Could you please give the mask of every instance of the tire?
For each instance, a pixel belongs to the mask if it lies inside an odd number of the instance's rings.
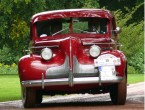
[[[32,88],[30,88],[22,87],[22,101],[24,108],[31,108],[35,107],[36,99],[36,91]]]
[[[126,76],[124,76],[123,80],[119,83],[112,86],[110,92],[110,97],[113,104],[118,105],[124,105],[126,101],[127,89],[127,83]]]

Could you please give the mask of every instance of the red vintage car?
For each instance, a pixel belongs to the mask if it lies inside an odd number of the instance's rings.
[[[65,94],[82,93],[89,93],[94,94],[101,93],[105,93],[109,92],[112,103],[120,105],[125,104],[126,98],[127,72],[127,60],[123,52],[119,49],[121,45],[118,41],[117,36],[121,28],[116,27],[115,19],[114,15],[110,11],[101,9],[67,9],[65,10],[60,10],[43,12],[36,14],[31,18],[30,27],[31,36],[31,41],[30,54],[23,56],[19,61],[18,65],[20,81],[22,89],[22,101],[25,108],[33,107],[37,104],[40,104],[42,101],[42,96],[45,95]]]

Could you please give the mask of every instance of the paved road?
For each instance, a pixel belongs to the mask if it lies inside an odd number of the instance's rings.
[[[126,103],[125,105],[121,105],[117,106],[112,105],[109,95],[109,94],[92,95],[90,94],[78,94],[63,96],[55,96],[47,98],[44,99],[42,104],[41,105],[37,105],[36,108],[32,109],[26,109],[29,110],[107,110],[105,109],[110,110],[144,110],[144,86],[145,82],[141,82],[143,83],[139,83],[131,85],[128,86],[127,99]],[[24,110],[24,109],[20,100],[18,101],[4,102],[0,103],[0,110]]]

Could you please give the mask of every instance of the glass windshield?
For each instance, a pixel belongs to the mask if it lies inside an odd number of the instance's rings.
[[[71,31],[71,33],[82,33],[99,34],[106,34],[107,32],[107,25],[108,19],[102,18],[87,17],[84,17],[80,18],[68,18],[52,19],[44,21],[40,21],[36,23],[37,36],[39,37],[54,36],[60,34],[65,34],[70,33],[70,29]]]

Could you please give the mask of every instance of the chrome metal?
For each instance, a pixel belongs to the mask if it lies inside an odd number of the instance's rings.
[[[69,50],[70,48],[70,72],[71,70],[72,72],[73,64],[72,58],[73,60],[72,53],[72,40],[71,35],[69,41],[70,41],[69,45],[70,44]]]
[[[85,77],[83,78],[74,78],[74,84],[86,84],[95,83],[99,83],[99,77]],[[114,76],[115,77],[101,77],[101,82],[104,83],[117,83],[121,81],[122,79],[122,77],[118,77]]]
[[[101,74],[99,70],[98,74],[99,72],[99,86],[101,86]]]
[[[53,36],[62,32],[67,29],[68,29],[70,28],[65,28],[51,35]]]
[[[121,32],[121,28],[120,27],[116,27],[115,31],[114,29],[113,31],[117,33],[120,33]]]
[[[82,77],[80,78],[74,78],[73,80],[73,84],[98,84],[99,82],[99,77]],[[67,78],[61,78],[59,79],[44,79],[45,88],[47,86],[63,85],[69,85],[69,79]],[[41,88],[42,84],[42,80],[30,80],[28,81],[23,81],[21,82],[23,87],[38,87],[40,86]],[[101,77],[101,81],[102,85],[104,83],[119,83],[122,79],[122,77],[118,76],[114,76],[112,77]]]
[[[48,48],[59,47],[59,45],[53,45],[51,46],[35,46],[37,47],[33,46],[30,48],[34,49],[38,49],[41,48],[39,49],[44,48]]]
[[[31,52],[31,50],[29,49],[27,50],[24,51],[26,52]]]
[[[73,83],[73,75],[72,71],[70,71],[69,76],[69,86],[73,87],[71,86],[75,85]]]
[[[59,79],[46,79],[44,80],[45,86],[49,86],[58,85],[68,85],[68,78],[63,78]],[[35,87],[42,86],[42,80],[30,80],[28,81],[24,81],[20,82],[22,83],[22,86],[27,87]]]
[[[87,64],[87,65],[80,64],[75,56],[73,58],[73,65],[74,63],[73,67],[73,71],[74,75],[79,75],[77,76],[81,75],[85,74],[83,75],[88,74],[93,76],[97,76],[98,71],[94,66],[94,65]]]
[[[102,44],[103,45],[113,44],[112,45],[114,44],[115,45],[122,45],[119,43],[87,43],[83,42],[84,47],[85,46],[92,45]]]
[[[44,80],[44,74],[42,72],[42,88],[43,90],[45,85]]]
[[[80,64],[75,56],[73,58],[73,63],[72,67],[73,65],[73,69],[72,71],[69,65],[69,59],[67,55],[64,62],[65,63],[59,66],[48,68],[46,71],[46,78],[55,78],[53,79],[62,78],[68,78],[69,76],[70,80],[71,83],[74,76],[78,77],[77,76],[79,77],[83,75],[87,77],[87,76],[91,76],[93,77],[98,75],[98,70],[94,68],[94,65],[88,65],[90,64],[86,65]]]
[[[69,84],[72,88],[73,84],[73,70],[72,69],[74,65],[73,64],[72,58],[73,59],[72,55],[73,57],[72,52],[72,38],[71,35],[69,41],[70,41],[69,45],[70,44],[69,50],[70,48],[70,63],[69,61],[70,65],[69,80]]]
[[[59,66],[48,68],[46,71],[46,78],[56,78],[54,79],[59,78],[69,77],[70,68],[69,67],[69,59],[67,55],[64,62],[65,63]]]

